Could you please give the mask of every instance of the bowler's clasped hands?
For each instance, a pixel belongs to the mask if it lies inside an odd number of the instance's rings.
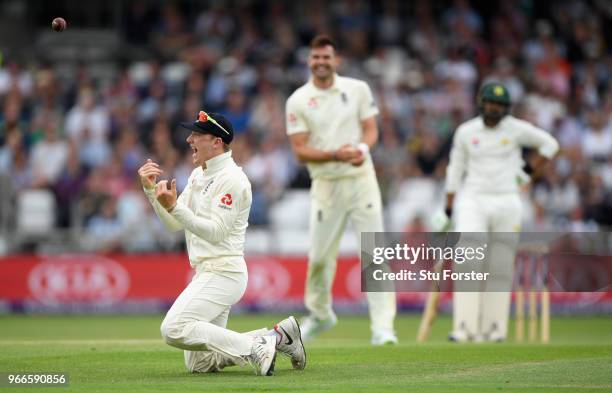
[[[156,198],[159,203],[169,212],[173,210],[176,204],[177,199],[176,182],[174,178],[169,184],[168,180],[162,180],[156,184],[157,177],[161,175],[163,171],[158,164],[149,159],[148,158],[146,163],[137,170],[143,187],[146,189],[150,190],[155,188]]]
[[[354,166],[358,166],[362,165],[365,160],[366,156],[363,151],[349,144],[345,144],[335,151],[335,157],[338,161],[345,162],[349,163]]]

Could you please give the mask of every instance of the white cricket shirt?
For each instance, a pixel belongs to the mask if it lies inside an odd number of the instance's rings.
[[[524,164],[521,154],[521,147],[536,148],[539,154],[550,159],[557,153],[559,146],[556,140],[547,132],[527,122],[509,115],[504,117],[496,127],[490,128],[485,125],[481,115],[460,125],[455,132],[449,162],[446,173],[446,191],[451,194],[458,191],[466,173],[463,185],[464,190],[473,192],[486,193],[500,193],[519,192],[517,178]]]
[[[378,114],[379,112],[369,87],[365,82],[356,79],[334,75],[333,85],[327,89],[318,89],[311,80],[299,88],[288,98],[286,106],[286,126],[288,135],[304,132],[309,132],[308,146],[325,151],[335,150],[346,144],[357,146],[362,140],[362,121]],[[361,166],[356,167],[344,162],[326,162],[322,163],[306,162],[311,178],[334,179],[351,176],[358,176],[373,170],[373,165],[369,155]]]
[[[233,160],[230,151],[206,161],[206,170],[199,166],[193,170],[188,180],[188,184],[178,198],[176,207],[169,213],[156,201],[154,189],[149,190],[145,189],[145,193],[164,225],[171,231],[185,230],[187,249],[191,267],[204,264],[206,270],[241,272],[246,271],[246,266],[243,258],[245,237],[249,213],[252,201],[251,184],[242,170]]]

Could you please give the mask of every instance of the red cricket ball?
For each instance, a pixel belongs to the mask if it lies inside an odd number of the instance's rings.
[[[67,27],[67,23],[64,18],[58,17],[52,20],[52,29],[57,32],[61,32],[65,30]]]

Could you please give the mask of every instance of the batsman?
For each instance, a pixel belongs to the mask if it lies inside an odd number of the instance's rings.
[[[490,83],[483,86],[477,95],[478,116],[460,125],[455,132],[446,175],[446,216],[455,220],[455,231],[463,233],[488,233],[490,241],[489,248],[488,268],[510,278],[504,284],[493,287],[491,282],[483,283],[478,291],[461,291],[461,285],[456,285],[453,297],[453,330],[448,338],[454,341],[502,341],[506,340],[511,296],[511,288],[518,236],[509,237],[502,234],[519,233],[521,225],[521,204],[519,189],[521,183],[542,171],[544,165],[557,153],[559,146],[556,140],[547,132],[527,122],[510,115],[511,100],[506,86],[496,83]],[[535,153],[531,160],[523,160],[522,148],[534,149]]]

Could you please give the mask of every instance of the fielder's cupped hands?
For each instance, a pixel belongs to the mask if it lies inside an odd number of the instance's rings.
[[[138,173],[140,177],[141,182],[144,188],[151,189],[155,187],[157,178],[159,176],[163,173],[158,164],[154,162],[150,159],[147,159],[146,163],[138,169]]]
[[[176,204],[177,199],[176,180],[177,179],[173,179],[169,184],[167,180],[160,181],[156,186],[156,197],[159,203],[168,211],[172,211]]]

